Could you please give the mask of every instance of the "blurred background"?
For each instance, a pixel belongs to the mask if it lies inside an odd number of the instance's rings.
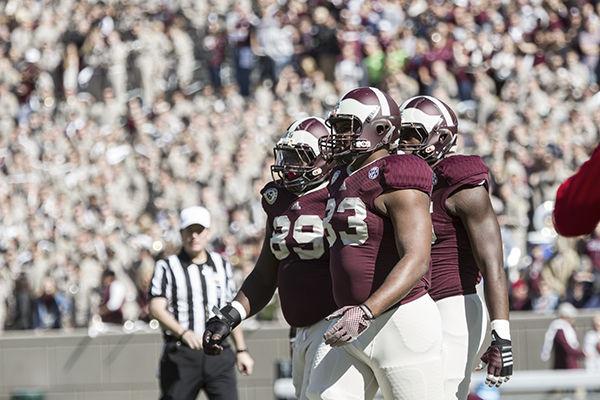
[[[122,310],[129,327],[143,330],[149,320],[146,294],[156,258],[178,249],[177,212],[184,207],[203,203],[213,215],[213,248],[227,256],[235,267],[238,283],[249,273],[260,249],[265,221],[258,192],[269,179],[273,144],[294,119],[308,115],[325,116],[343,92],[360,85],[378,86],[400,102],[419,93],[437,96],[453,106],[459,116],[460,151],[483,156],[491,171],[493,203],[501,225],[512,310],[552,319],[559,302],[569,302],[590,317],[600,305],[600,229],[588,237],[569,239],[557,237],[550,219],[556,187],[586,160],[598,143],[600,116],[600,5],[597,1],[519,0],[394,1],[390,0],[272,0],[236,1],[152,0],[148,1],[86,0],[0,0],[0,331],[53,330],[66,334],[77,327],[102,332],[100,312],[107,283],[100,278],[110,268],[124,289]],[[269,308],[247,327],[284,325],[275,299]],[[537,358],[541,348],[530,348]],[[593,329],[588,317],[584,328]]]

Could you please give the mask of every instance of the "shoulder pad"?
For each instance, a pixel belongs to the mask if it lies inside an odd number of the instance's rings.
[[[433,181],[433,172],[429,166],[424,160],[417,156],[408,154],[403,154],[399,155],[391,155],[386,157],[383,174],[383,178],[386,186],[390,189],[417,189],[429,194],[431,193]]]
[[[461,183],[480,184],[485,180],[487,183],[488,177],[488,169],[481,157],[477,156],[455,155],[443,159],[434,169],[437,177],[442,178],[451,186]]]

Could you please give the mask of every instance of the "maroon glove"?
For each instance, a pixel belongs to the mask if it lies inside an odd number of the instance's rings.
[[[365,304],[357,306],[346,306],[329,315],[325,320],[331,320],[338,317],[340,319],[328,329],[324,335],[325,343],[334,347],[343,345],[357,339],[359,335],[369,327],[371,318],[373,320],[373,314]]]
[[[495,331],[492,331],[492,342],[481,358],[482,362],[487,363],[487,371],[486,384],[491,387],[495,386],[498,387],[503,383],[509,380],[513,371],[513,363],[512,346],[510,340],[500,338]]]

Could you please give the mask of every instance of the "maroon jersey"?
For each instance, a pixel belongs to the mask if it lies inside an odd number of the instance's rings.
[[[433,172],[422,159],[412,155],[390,155],[375,161],[350,174],[345,167],[334,170],[331,176],[329,188],[331,197],[327,204],[326,226],[330,245],[330,266],[335,300],[338,306],[355,305],[363,303],[369,296],[381,286],[387,276],[400,259],[396,246],[394,231],[390,218],[383,216],[376,210],[374,202],[379,195],[392,190],[415,189],[431,194]],[[429,285],[429,274],[426,274],[399,304],[405,304],[425,294]]]
[[[272,229],[271,237],[268,238],[272,254],[279,260],[278,285],[283,315],[288,323],[295,328],[309,326],[323,319],[337,308],[333,299],[329,269],[329,253],[324,234],[323,220],[328,194],[327,187],[318,188],[298,196],[272,182],[266,185],[261,192],[263,207],[267,215],[267,220]]]
[[[468,235],[460,219],[450,214],[446,207],[446,200],[453,194],[462,189],[484,185],[487,189],[489,181],[488,169],[481,158],[477,156],[455,155],[443,159],[434,167],[435,183],[432,196],[433,206],[432,220],[436,239],[432,247],[432,280],[429,292],[432,298],[436,301],[450,296],[472,294],[476,292],[476,285],[480,279],[479,270],[475,260]]]

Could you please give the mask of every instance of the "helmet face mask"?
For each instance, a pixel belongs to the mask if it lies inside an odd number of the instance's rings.
[[[398,106],[393,99],[376,88],[364,87],[355,89],[344,95],[326,122],[330,130],[329,136],[320,138],[319,145],[323,157],[329,162],[334,160],[342,164],[346,164],[365,154],[369,154],[381,148],[387,148],[398,139],[400,128],[400,114]]]
[[[362,124],[358,118],[352,115],[337,115],[329,117],[326,121],[326,124],[330,130],[330,135],[320,138],[319,145],[324,158],[329,161],[348,156],[354,151],[357,146],[356,140],[360,138],[360,134],[362,130]]]
[[[315,117],[309,117],[295,122],[290,126],[283,137],[278,141],[273,150],[275,162],[271,167],[271,173],[273,180],[286,189],[297,194],[301,194],[326,180],[327,172],[325,160],[320,155],[318,143],[320,138],[327,135],[328,131],[323,120]]]
[[[452,109],[440,100],[427,96],[416,96],[406,101],[401,107],[403,118],[401,126],[400,139],[398,145],[399,150],[419,156],[432,166],[441,160],[445,155],[454,151],[457,140],[457,119]]]
[[[275,162],[271,167],[271,174],[274,181],[279,181],[286,189],[296,193],[300,193],[304,191],[313,183],[315,183],[316,177],[322,173],[323,169],[319,167],[315,167],[318,157],[310,146],[305,144],[297,144],[292,146],[284,144],[277,144],[273,150],[274,154]]]

